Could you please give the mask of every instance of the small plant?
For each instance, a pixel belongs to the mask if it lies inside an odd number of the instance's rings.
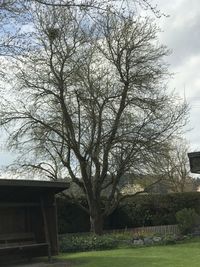
[[[175,235],[171,234],[166,234],[163,238],[163,244],[168,245],[172,245],[177,243],[177,237]]]
[[[199,216],[194,209],[188,208],[189,209],[185,208],[176,213],[176,219],[178,223],[179,227],[180,230],[182,234],[187,234],[191,233],[193,229],[199,222]]]
[[[142,238],[151,237],[155,235],[155,233],[151,231],[145,231],[145,229],[141,230],[143,229],[140,230],[132,235],[134,236],[132,237],[137,238]]]

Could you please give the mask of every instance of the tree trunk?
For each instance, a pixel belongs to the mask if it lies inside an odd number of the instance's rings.
[[[90,227],[91,225],[90,230],[91,232],[96,234],[98,235],[102,235],[103,233],[103,216],[100,214],[99,214],[97,210],[96,211],[91,213],[90,218]]]

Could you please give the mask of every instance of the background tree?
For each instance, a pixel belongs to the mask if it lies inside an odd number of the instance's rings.
[[[5,74],[8,83],[13,85],[7,92],[6,87],[0,92],[6,96],[1,99],[0,123],[9,133],[10,147],[17,148],[21,155],[17,163],[27,171],[34,171],[51,179],[68,179],[71,184],[75,184],[86,198],[86,205],[81,207],[90,214],[91,230],[98,234],[102,233],[103,219],[112,212],[123,197],[120,190],[120,183],[126,173],[134,173],[144,165],[144,155],[154,155],[166,140],[184,124],[184,118],[187,111],[186,105],[179,103],[175,96],[167,92],[165,78],[168,78],[166,65],[163,60],[169,51],[163,46],[158,44],[157,35],[158,28],[150,19],[136,17],[134,13],[114,14],[108,7],[106,12],[81,11],[75,7],[42,6],[37,4],[32,7],[31,13],[34,23],[33,30],[28,42],[23,43],[24,52],[17,55],[9,63],[12,68],[12,73]]]
[[[151,171],[149,172],[153,173],[154,180],[160,178],[160,183],[161,187],[165,187],[165,192],[182,192],[193,191],[194,187],[195,179],[193,179],[190,173],[189,161],[188,158],[187,153],[190,151],[188,142],[184,139],[179,137],[179,138],[175,137],[175,138],[171,140],[167,145],[163,151],[158,157],[156,156],[152,158],[152,161],[149,161]]]

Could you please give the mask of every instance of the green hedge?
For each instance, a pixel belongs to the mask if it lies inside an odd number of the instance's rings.
[[[139,195],[127,201],[120,204],[120,205],[109,218],[110,225],[108,226],[112,229],[136,227],[147,226],[164,225],[177,224],[176,216],[176,212],[185,208],[193,208],[196,212],[200,214],[200,192],[190,192],[188,193],[176,193],[164,195],[155,194],[151,195]]]
[[[73,203],[70,203],[67,199],[59,198],[57,200],[57,204],[58,224],[58,230],[59,234],[68,233],[85,232],[89,232],[90,228],[90,223],[88,214],[82,210],[79,206]]]
[[[176,212],[177,212],[185,208],[191,208],[195,210],[200,215],[200,192],[191,192],[189,193],[176,193],[164,195],[155,194],[151,195],[138,195],[127,200],[120,204],[117,208],[105,221],[104,229],[118,229],[157,225],[168,225],[177,223],[176,218]],[[59,233],[63,233],[70,232],[68,233],[79,232],[88,232],[90,228],[89,218],[88,214],[81,210],[78,206],[74,204],[70,204],[67,200],[59,199],[57,207],[58,207],[58,215]]]

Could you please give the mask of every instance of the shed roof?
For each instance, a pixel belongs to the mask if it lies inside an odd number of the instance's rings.
[[[69,186],[70,185],[66,182],[60,181],[56,181],[32,180],[13,179],[0,179],[0,186],[5,186],[26,187],[33,187],[50,188],[60,189],[62,190],[67,189]]]
[[[55,181],[45,181],[31,180],[11,179],[0,179],[0,200],[3,199],[7,198],[12,199],[19,198],[19,199],[24,197],[25,198],[33,197],[35,198],[39,197],[39,196],[47,193],[56,194],[65,190],[69,188],[69,184],[67,182]]]

